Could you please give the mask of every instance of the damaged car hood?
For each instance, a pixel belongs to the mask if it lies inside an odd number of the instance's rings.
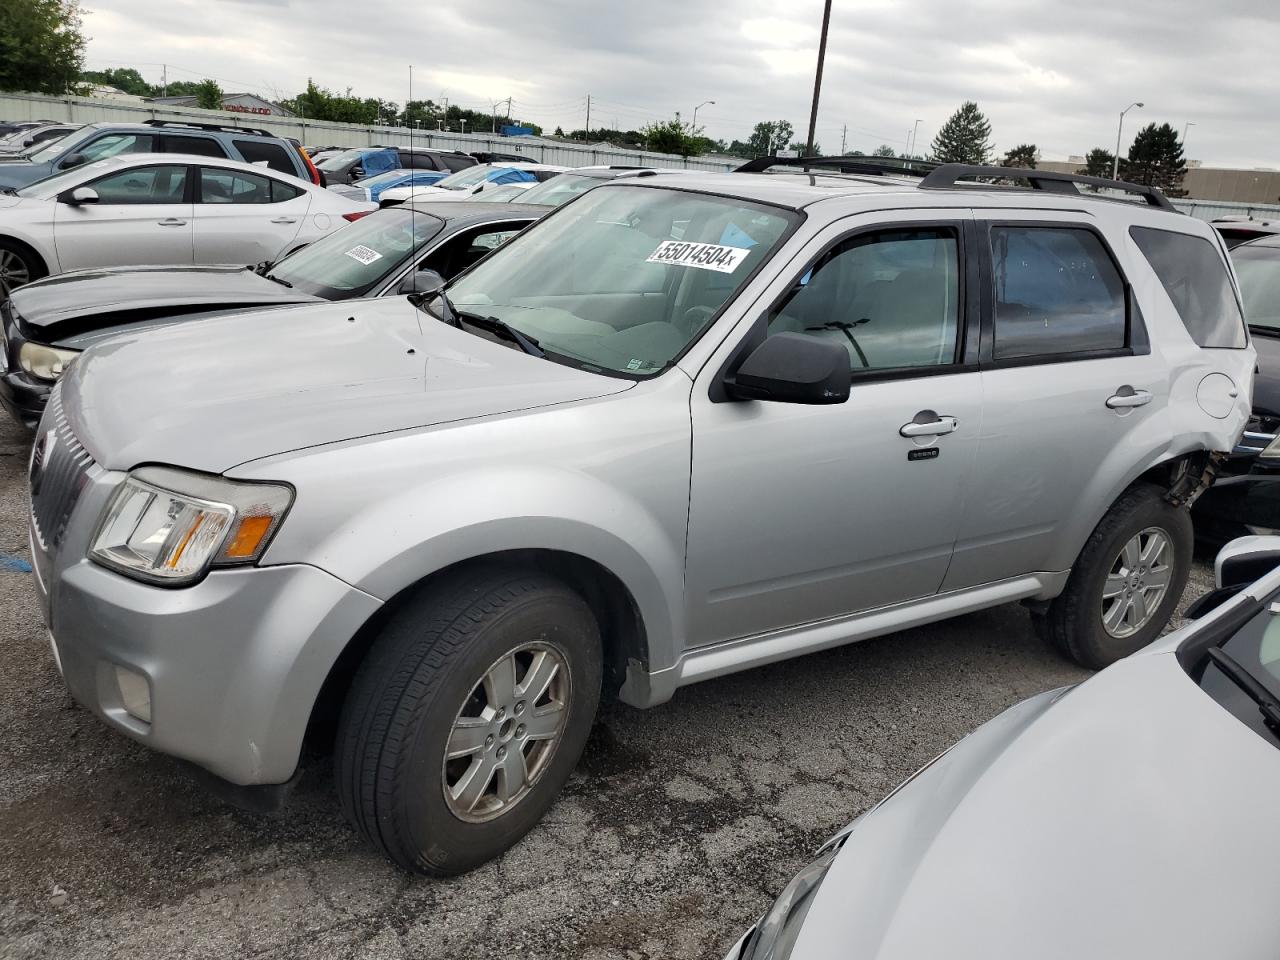
[[[446,325],[401,297],[281,308],[272,312],[270,324],[254,313],[218,317],[199,324],[180,324],[138,335],[123,334],[94,347],[77,359],[61,380],[61,406],[73,431],[97,462],[111,469],[128,469],[142,463],[162,463],[219,473],[249,460],[326,443],[501,414],[622,392],[633,382],[590,373],[520,352],[503,343]]]
[[[856,823],[816,893],[791,956],[797,960],[1002,960],[1160,957],[1232,960],[1273,956],[1280,941],[1280,914],[1274,902],[1274,865],[1280,857],[1280,831],[1273,828],[1280,776],[1278,751],[1203,692],[1168,652],[1132,656],[1066,693],[1052,692],[1021,703],[982,727]]]

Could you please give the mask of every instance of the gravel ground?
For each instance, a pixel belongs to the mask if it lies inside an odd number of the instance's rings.
[[[608,705],[567,791],[542,824],[503,858],[459,879],[437,881],[406,877],[363,846],[342,820],[326,761],[309,766],[286,814],[267,818],[231,809],[202,792],[178,764],[111,732],[73,703],[63,690],[42,631],[29,576],[17,569],[27,556],[25,472],[28,438],[6,420],[0,428],[0,910],[0,957],[118,958],[474,958],[704,958],[721,956],[818,844],[947,746],[1021,698],[1087,677],[1034,639],[1025,610],[1013,605],[694,686],[651,712]],[[1204,592],[1212,575],[1198,563],[1186,597]]]

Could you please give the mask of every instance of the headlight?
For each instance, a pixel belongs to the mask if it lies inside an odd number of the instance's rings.
[[[788,960],[816,891],[843,844],[845,837],[840,837],[837,842],[829,842],[814,860],[799,871],[787,885],[769,910],[761,919],[740,953],[740,960]]]
[[[18,359],[21,367],[25,372],[38,379],[55,381],[79,355],[80,351],[55,348],[25,341],[21,346]]]
[[[167,468],[149,467],[132,472],[112,497],[94,536],[90,557],[106,566],[146,581],[174,584],[193,581],[212,566],[254,563],[262,554],[291,503],[293,490],[283,485],[239,482]]]

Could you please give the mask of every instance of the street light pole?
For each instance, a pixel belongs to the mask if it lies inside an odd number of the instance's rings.
[[[917,119],[914,126],[908,151],[909,155],[914,159],[916,146],[916,141],[918,133],[918,128],[921,120]]]
[[[717,101],[709,100],[703,102],[696,106],[693,112],[693,119],[691,125],[691,129],[696,130],[696,119],[697,113],[701,106],[708,105],[715,105]]]
[[[1188,131],[1190,126],[1197,125],[1195,122],[1188,121],[1184,126],[1184,129],[1182,137],[1182,145],[1185,151],[1185,147]]]
[[[1112,179],[1118,179],[1118,164],[1124,116],[1133,107],[1144,108],[1143,102],[1136,102],[1131,104],[1120,112],[1115,154],[1113,158],[1113,175]]]

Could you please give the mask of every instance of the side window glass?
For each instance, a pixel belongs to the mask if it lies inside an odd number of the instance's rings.
[[[297,175],[299,171],[290,154],[284,147],[277,143],[265,140],[255,140],[237,139],[232,142],[245,162],[252,164],[259,164],[289,175]]]
[[[504,227],[500,229],[484,228],[477,231],[462,233],[448,241],[439,249],[419,263],[418,269],[433,269],[447,279],[457,275],[468,268],[519,232],[519,228]]]
[[[800,278],[786,300],[770,315],[769,333],[792,332],[839,342],[848,352],[852,371],[952,364],[956,357],[960,311],[958,230],[947,227],[931,227],[864,234],[836,246]]]
[[[133,168],[108,175],[87,185],[97,192],[100,204],[120,205],[125,204],[172,204],[183,203],[188,167],[175,165]]]
[[[90,162],[129,153],[151,152],[154,148],[154,137],[149,134],[109,134],[94,140],[75,151],[83,156]]]
[[[300,187],[277,180],[272,179],[270,187],[272,203],[278,203],[294,199],[302,195],[304,192]]]
[[[459,156],[446,154],[439,157],[443,162],[442,169],[446,169],[452,172],[459,172],[475,165],[474,161],[468,157]]]
[[[1124,282],[1098,236],[1086,229],[1030,226],[993,226],[990,231],[994,274],[994,360],[1056,355],[1122,348],[1126,345],[1127,315]]]
[[[267,177],[236,171],[206,168],[201,168],[198,196],[201,203],[212,204],[265,204],[271,202],[271,180]]]
[[[1130,228],[1130,235],[1156,273],[1188,332],[1199,346],[1210,348],[1243,348],[1245,344],[1244,322],[1223,258],[1215,246],[1204,238],[1175,232],[1135,226]]]
[[[226,157],[226,152],[216,140],[206,137],[169,135],[160,137],[164,152],[216,157]]]

